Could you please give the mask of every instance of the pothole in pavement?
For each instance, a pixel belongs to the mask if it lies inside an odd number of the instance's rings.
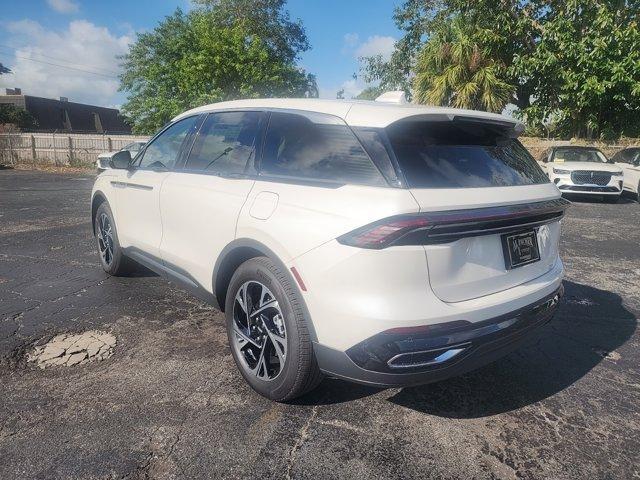
[[[71,366],[80,365],[95,361],[103,360],[110,357],[116,344],[116,338],[112,334],[100,331],[93,330],[77,334],[63,334],[55,337],[44,345],[36,346],[32,352],[27,355],[27,361],[32,362],[42,369],[55,366]]]

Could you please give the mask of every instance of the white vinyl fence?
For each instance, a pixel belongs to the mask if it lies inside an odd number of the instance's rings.
[[[95,163],[98,154],[109,151],[118,150],[133,141],[139,140],[146,141],[149,137],[130,135],[47,133],[0,133],[0,164],[13,165],[19,163],[46,164],[61,166],[87,166]]]

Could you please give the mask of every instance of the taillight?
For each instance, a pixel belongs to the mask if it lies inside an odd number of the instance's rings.
[[[342,244],[361,248],[380,249],[387,247],[408,233],[429,227],[429,219],[423,216],[413,215],[407,215],[388,218],[372,224],[367,225],[339,237],[336,240]]]
[[[359,228],[336,238],[339,243],[355,247],[371,249],[381,249],[394,245],[420,245],[451,242],[467,237],[505,233],[535,228],[545,224],[559,221],[570,204],[567,200],[559,198],[540,202],[462,210],[427,212],[400,215],[386,218]]]

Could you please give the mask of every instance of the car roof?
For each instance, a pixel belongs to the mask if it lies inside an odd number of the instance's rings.
[[[375,101],[318,99],[306,98],[272,98],[270,99],[258,99],[238,100],[209,104],[189,110],[175,117],[173,121],[195,114],[226,110],[255,108],[273,110],[294,110],[327,114],[339,117],[352,126],[383,128],[397,121],[411,117],[421,117],[444,120],[450,120],[461,117],[501,124],[514,129],[518,134],[524,130],[524,126],[516,120],[502,115],[488,112],[411,104],[400,104]]]

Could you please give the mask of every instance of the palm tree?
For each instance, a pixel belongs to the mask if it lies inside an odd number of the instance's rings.
[[[457,17],[445,25],[443,30],[433,35],[426,43],[418,57],[414,82],[414,98],[418,103],[501,112],[512,97],[514,88],[501,78],[502,65],[487,57],[464,22],[463,17]]]

